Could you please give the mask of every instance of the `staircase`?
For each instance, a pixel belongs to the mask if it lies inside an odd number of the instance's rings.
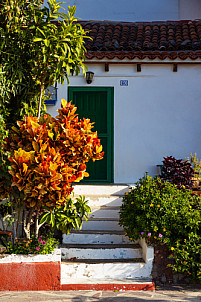
[[[89,205],[92,209],[92,213],[87,223],[84,222],[81,231],[72,231],[68,236],[63,233],[63,242],[61,248],[62,263],[61,266],[61,281],[63,290],[81,290],[85,289],[100,290],[153,290],[154,286],[151,280],[151,273],[153,257],[153,248],[147,246],[144,240],[132,243],[124,234],[123,228],[119,226],[119,211],[122,201],[123,195],[129,190],[129,186],[125,185],[76,185],[74,190],[75,196],[84,195],[89,201]]]

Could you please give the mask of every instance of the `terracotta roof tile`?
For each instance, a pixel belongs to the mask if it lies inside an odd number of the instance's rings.
[[[130,22],[92,21],[78,21],[86,31],[89,31],[88,35],[93,39],[91,40],[86,38],[85,45],[87,51],[86,56],[87,59],[97,58],[100,59],[105,58],[112,59],[117,58],[122,59],[127,58],[132,59],[137,58],[142,59],[147,58],[152,59],[159,58],[163,60],[167,58],[174,60],[177,58],[184,60],[188,58],[195,59],[201,58],[201,21],[177,21],[155,22]]]

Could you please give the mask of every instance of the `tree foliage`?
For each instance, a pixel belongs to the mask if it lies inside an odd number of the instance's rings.
[[[68,78],[70,72],[80,73],[80,67],[85,72],[85,67],[83,63],[85,50],[84,45],[85,32],[80,25],[76,23],[74,18],[75,6],[69,8],[68,14],[59,12],[61,8],[60,3],[55,0],[48,0],[48,7],[42,6],[43,0],[2,0],[0,6],[0,108],[0,112],[5,122],[6,126],[10,128],[17,120],[21,120],[24,115],[29,115],[36,116],[38,105],[44,94],[44,90],[57,82],[63,83],[65,78]]]
[[[6,127],[10,128],[16,121],[21,119],[26,114],[35,115],[38,103],[37,99],[39,94],[40,88],[34,77],[33,77],[31,60],[33,60],[32,53],[30,48],[31,44],[32,36],[28,28],[33,21],[33,18],[35,10],[39,10],[42,4],[42,0],[30,0],[26,1],[20,0],[2,0],[0,6],[0,101],[0,113],[4,120]]]

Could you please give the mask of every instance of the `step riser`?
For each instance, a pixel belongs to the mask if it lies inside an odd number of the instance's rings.
[[[103,221],[88,221],[87,223],[83,222],[82,230],[104,230],[119,231],[123,231],[123,228],[119,225],[118,221],[107,221],[101,220]]]
[[[66,244],[87,244],[85,243],[92,244],[123,244],[128,243],[126,244],[131,244],[131,242],[128,238],[123,235],[105,234],[84,234],[76,233],[78,234],[72,233],[68,234],[70,235],[63,234],[63,243]]]
[[[96,209],[92,210],[92,212],[89,217],[92,218],[114,218],[119,219],[119,210],[115,210],[105,209],[104,210],[100,209]]]
[[[103,206],[108,207],[120,207],[122,204],[122,197],[115,197],[109,196],[105,197],[97,196],[91,196],[87,197],[86,195],[86,200],[88,200],[88,204],[91,208],[95,207],[99,207]],[[76,198],[76,195],[75,196]]]
[[[127,280],[146,279],[151,279],[151,272],[152,266],[147,264],[139,263],[105,263],[95,264],[75,263],[71,263],[67,264],[62,262],[61,267],[61,284],[78,284],[83,282],[90,283],[95,283],[97,279],[99,283],[103,281],[112,283],[112,280],[122,280],[129,279]]]
[[[113,186],[105,185],[74,185],[74,194],[79,195],[86,195],[84,196],[93,195],[114,195],[119,196],[123,195],[127,192],[128,192],[129,187],[124,185],[111,185]]]
[[[81,259],[124,259],[141,258],[142,256],[141,249],[139,248],[133,249],[135,248],[125,248],[105,249],[101,249],[101,246],[100,249],[89,249],[69,248],[61,248],[61,254],[62,260],[68,260],[72,258]]]

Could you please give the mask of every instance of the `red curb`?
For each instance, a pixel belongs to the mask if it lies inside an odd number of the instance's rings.
[[[116,291],[114,290],[121,291],[151,291],[155,290],[155,285],[152,281],[151,283],[141,284],[62,284],[61,286],[61,290],[67,290],[65,291],[76,290],[87,290],[106,291]]]
[[[36,262],[30,263],[23,262],[25,263],[0,263],[0,291],[37,291],[42,290],[46,291],[51,290],[57,291],[60,290],[60,281],[61,269],[60,262]]]

